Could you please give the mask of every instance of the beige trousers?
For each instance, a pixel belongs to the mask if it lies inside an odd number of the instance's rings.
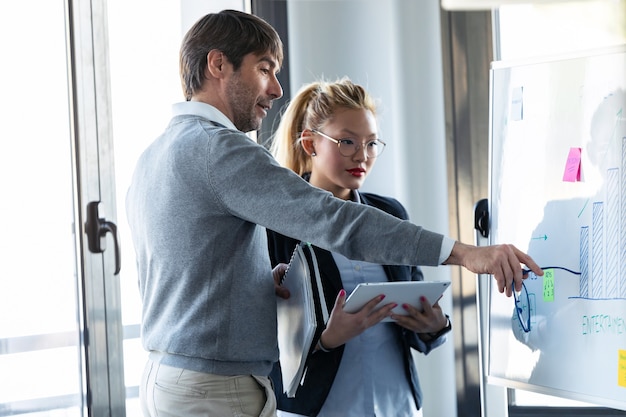
[[[232,376],[223,376],[198,372],[167,366],[148,360],[144,370],[140,387],[140,401],[144,417],[276,417],[276,400],[269,378],[250,375]]]

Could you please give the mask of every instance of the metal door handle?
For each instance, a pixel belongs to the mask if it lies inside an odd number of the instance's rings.
[[[88,248],[91,253],[103,253],[106,248],[104,245],[103,240],[107,232],[111,233],[114,241],[115,263],[115,270],[114,275],[119,274],[121,267],[121,262],[120,249],[118,239],[117,228],[116,224],[99,217],[99,213],[98,206],[100,201],[88,202],[87,209],[87,219],[85,225],[85,232],[88,238]]]

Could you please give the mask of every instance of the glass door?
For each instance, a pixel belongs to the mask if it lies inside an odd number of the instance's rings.
[[[106,40],[103,6],[96,1],[33,0],[28,2],[3,2],[0,6],[0,52],[4,60],[0,74],[0,217],[2,223],[0,241],[0,415],[49,416],[124,415],[124,402],[119,293],[115,253],[115,198],[108,126],[108,64],[104,56]],[[86,233],[88,227],[94,231],[91,241]]]
[[[81,334],[77,315],[78,299],[74,229],[73,190],[65,26],[64,2],[40,0],[35,7],[32,2],[1,3],[0,8],[0,48],[4,63],[0,78],[1,103],[0,144],[0,218],[4,220],[0,239],[0,411],[0,415],[29,414],[53,408],[64,409],[67,416],[80,416],[83,403],[82,370],[80,342]]]

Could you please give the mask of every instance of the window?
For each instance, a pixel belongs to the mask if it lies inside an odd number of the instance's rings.
[[[6,62],[0,78],[2,113],[0,152],[0,215],[4,222],[0,239],[0,391],[0,415],[50,416],[123,415],[121,384],[121,342],[117,334],[118,292],[113,271],[114,251],[90,253],[84,231],[88,202],[106,200],[109,187],[108,135],[106,118],[108,81],[101,73],[108,70],[97,51],[102,51],[101,2],[89,1],[89,13],[84,13],[86,1],[36,1],[0,5],[0,47]],[[111,202],[102,201],[101,209],[107,211]]]

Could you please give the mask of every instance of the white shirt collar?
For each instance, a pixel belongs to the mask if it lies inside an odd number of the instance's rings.
[[[190,114],[199,116],[220,124],[229,129],[238,130],[230,119],[223,114],[223,113],[213,106],[203,102],[191,101],[186,101],[173,104],[172,107],[172,112],[173,116]]]

